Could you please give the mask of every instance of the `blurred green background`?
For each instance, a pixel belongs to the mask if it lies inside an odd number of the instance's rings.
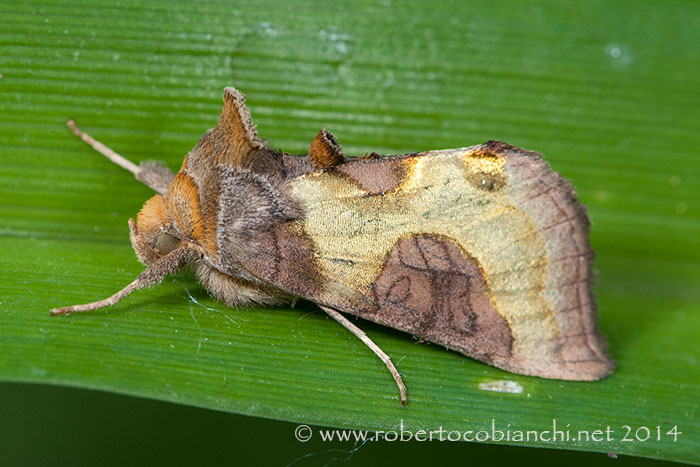
[[[287,464],[312,452],[295,465],[322,465],[349,445],[301,444],[292,439],[296,423],[387,430],[403,418],[412,429],[442,425],[455,429],[487,427],[493,417],[520,429],[545,429],[555,417],[583,430],[615,425],[678,427],[683,434],[677,442],[558,443],[555,447],[597,452],[570,452],[459,443],[366,444],[348,462],[367,464],[473,461],[484,455],[500,463],[520,461],[590,463],[613,451],[634,463],[653,463],[624,455],[700,463],[697,409],[700,391],[698,332],[700,325],[700,131],[700,4],[691,1],[433,2],[406,1],[263,2],[9,1],[0,3],[0,374],[1,385],[0,462],[5,465],[121,463],[232,462]],[[290,310],[231,310],[208,298],[187,274],[136,294],[111,310],[50,320],[48,308],[103,298],[129,282],[141,269],[130,248],[126,223],[152,193],[74,138],[63,124],[69,118],[131,160],[159,159],[176,169],[204,131],[217,122],[224,85],[243,91],[261,136],[274,147],[301,154],[321,127],[333,131],[348,154],[399,153],[466,146],[496,139],[541,152],[554,168],[573,182],[592,219],[601,328],[619,365],[614,375],[599,383],[566,383],[512,375],[433,346],[416,344],[409,336],[366,323],[362,326],[396,361],[409,389],[409,408],[399,409],[394,385],[381,363],[360,343],[305,302]],[[478,382],[509,380],[525,387],[521,396],[480,391]],[[53,384],[105,390],[109,393],[64,388]],[[129,398],[118,393],[161,400]]]

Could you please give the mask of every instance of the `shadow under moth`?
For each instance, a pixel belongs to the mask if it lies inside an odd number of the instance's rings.
[[[399,387],[401,403],[406,404],[406,389],[390,358],[341,312],[397,329],[513,373],[565,380],[598,380],[614,369],[597,326],[588,218],[571,185],[549,167],[539,154],[494,141],[471,147],[392,156],[346,157],[333,135],[324,129],[313,139],[307,156],[293,156],[270,148],[258,136],[241,93],[231,87],[224,90],[224,108],[215,129],[206,132],[175,175],[163,164],[148,161],[137,166],[67,122],[75,134],[157,192],[129,222],[131,244],[146,269],[129,285],[105,300],[51,310],[54,315],[92,310],[115,304],[135,290],[161,282],[164,277],[188,265],[209,293],[229,306],[289,304],[300,298],[312,301],[367,344],[387,366]]]

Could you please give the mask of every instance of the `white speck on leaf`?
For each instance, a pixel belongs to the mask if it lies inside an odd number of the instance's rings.
[[[605,47],[604,53],[611,58],[611,63],[617,66],[626,66],[630,64],[634,61],[629,49],[626,48],[617,44],[610,44]]]
[[[490,391],[503,393],[518,394],[522,393],[524,389],[520,384],[514,381],[506,380],[494,380],[496,381],[483,382],[479,383],[479,389],[486,391]]]
[[[272,37],[277,37],[279,34],[279,30],[276,26],[269,22],[263,22],[258,25],[265,36],[266,35]]]

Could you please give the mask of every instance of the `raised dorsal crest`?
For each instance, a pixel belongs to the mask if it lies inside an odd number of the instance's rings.
[[[325,168],[337,165],[345,161],[345,156],[340,145],[332,134],[323,128],[318,134],[312,142],[310,146],[309,157],[311,165],[315,168]]]
[[[215,137],[216,144],[223,146],[214,151],[220,162],[237,167],[243,167],[247,165],[258,150],[263,150],[267,146],[259,137],[253,124],[250,113],[245,104],[244,97],[239,91],[231,87],[226,87],[224,91],[224,101],[223,110],[216,127],[213,132]]]

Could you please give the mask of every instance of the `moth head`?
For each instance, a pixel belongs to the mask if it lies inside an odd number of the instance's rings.
[[[130,235],[131,243],[140,261],[147,266],[181,246],[181,240],[171,226],[170,219],[164,198],[160,195],[156,195],[146,202],[137,217],[137,222],[129,219]]]
[[[188,238],[190,243],[197,240],[180,234],[189,230],[191,226],[180,225],[184,219],[189,221],[199,218],[201,192],[209,192],[212,188],[193,184],[190,177],[186,174],[171,175],[166,182],[158,184],[158,194],[147,201],[138,215],[136,222],[130,221],[131,241],[138,258],[143,264],[148,265],[171,252],[181,245],[181,239]],[[233,88],[224,88],[224,105],[216,127],[206,133],[187,157],[183,168],[198,173],[208,173],[211,168],[226,167],[236,170],[241,169],[250,169],[255,160],[268,147],[258,136],[251,119],[250,113],[245,104],[243,94]],[[144,176],[149,171],[143,171],[141,181],[154,188]],[[194,167],[188,166],[190,160],[193,161]],[[175,208],[179,212],[169,212]],[[158,168],[149,166],[151,170]]]
[[[204,226],[216,225],[216,211],[210,204],[219,191],[217,174],[229,175],[239,172],[249,175],[248,185],[255,186],[255,181],[272,182],[260,173],[262,168],[273,174],[271,178],[278,182],[281,177],[281,163],[277,154],[269,149],[258,136],[241,93],[233,88],[225,88],[224,93],[224,107],[216,128],[207,132],[185,159],[182,170],[176,175],[162,163],[146,162],[138,166],[119,155],[80,130],[69,120],[68,125],[74,133],[118,165],[133,173],[137,179],[158,193],[145,203],[136,220],[129,219],[131,243],[139,259],[147,268],[130,284],[109,298],[88,304],[52,309],[52,315],[91,310],[114,304],[135,290],[159,282],[166,276],[193,262],[198,265],[197,256],[203,260],[203,243],[212,244],[211,236],[203,236]],[[292,208],[285,208],[274,196],[271,203],[261,205],[270,208],[273,215],[288,216],[299,214]],[[262,201],[270,201],[269,192],[258,188],[255,192]],[[207,284],[226,283],[213,273],[207,276]],[[233,287],[227,283],[226,290]],[[248,215],[253,221],[257,217]]]

